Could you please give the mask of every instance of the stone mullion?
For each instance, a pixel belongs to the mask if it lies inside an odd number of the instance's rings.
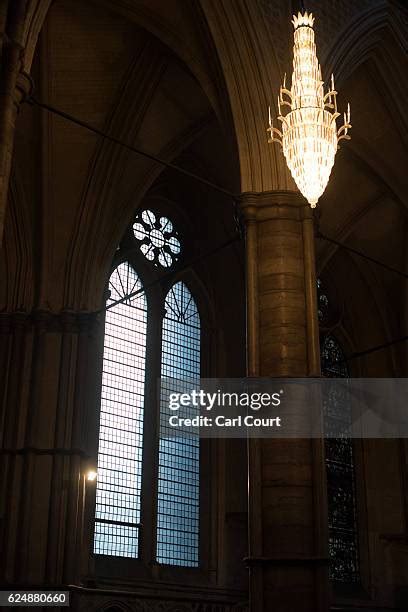
[[[162,336],[163,320],[165,315],[164,304],[164,295],[157,302],[152,294],[147,296],[149,306],[148,311],[146,345],[145,380],[145,391],[143,429],[141,508],[140,552],[142,562],[148,567],[153,564],[154,572],[157,547],[158,498],[159,453],[160,421],[160,391],[158,383],[161,373]]]

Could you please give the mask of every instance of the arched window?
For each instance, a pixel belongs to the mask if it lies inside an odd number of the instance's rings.
[[[165,425],[160,431],[158,501],[157,561],[187,566],[197,566],[199,549],[199,455],[200,449],[198,436],[175,438]],[[161,371],[162,378],[181,380],[189,384],[198,385],[200,378],[200,319],[194,299],[187,287],[181,281],[170,289],[165,301],[165,315],[163,321]]]
[[[145,294],[141,293],[135,297],[114,306],[106,311],[103,364],[98,461],[98,474],[96,498],[94,553],[128,557],[137,557],[138,553],[142,459],[145,368],[147,311]],[[109,284],[110,295],[107,301],[107,306],[142,288],[135,270],[127,263],[122,263],[112,273]]]
[[[161,564],[189,567],[199,566],[199,525],[200,445],[198,437],[178,438],[160,422],[160,395],[157,391],[157,377],[199,383],[201,371],[201,330],[199,313],[194,297],[185,283],[180,281],[171,286],[166,295],[161,291],[157,270],[166,272],[177,264],[183,246],[173,224],[169,219],[150,210],[144,210],[137,216],[127,240],[128,259],[116,267],[110,276],[105,326],[100,422],[94,539],[94,553],[99,555],[139,558],[145,542],[148,550],[156,551],[154,561]],[[145,284],[146,294],[138,273],[138,264]],[[116,256],[124,261],[120,248]],[[129,252],[129,242],[134,246]]]
[[[356,503],[355,470],[353,440],[348,437],[337,438],[327,437],[325,441],[328,501],[330,573],[330,577],[333,581],[343,583],[355,583],[360,581]],[[321,365],[322,375],[328,377],[345,378],[349,376],[344,353],[336,338],[332,335],[328,335],[323,338],[321,349]],[[344,408],[344,402],[340,400],[341,409],[336,411],[336,397],[330,396],[330,406],[324,406],[324,423],[325,435],[330,436],[331,431],[339,431],[339,419],[346,430],[351,426],[351,410],[345,413]]]
[[[337,402],[335,395],[330,394],[330,405],[323,405],[324,419],[328,503],[330,579],[338,583],[356,583],[360,581],[355,474],[355,460],[353,440],[349,437],[331,438],[332,432],[339,432],[339,423],[346,432],[351,426],[352,420],[351,405],[349,410],[344,410],[345,402],[339,397]],[[349,378],[349,373],[343,349],[333,333],[324,333],[325,326],[330,327],[330,321],[333,317],[329,300],[319,278],[318,283],[318,314],[322,332],[321,339],[321,372],[324,377],[335,378]]]

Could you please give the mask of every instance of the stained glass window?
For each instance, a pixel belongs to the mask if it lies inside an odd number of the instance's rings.
[[[356,506],[355,473],[353,441],[350,437],[335,438],[327,437],[325,441],[329,520],[329,535],[330,577],[333,581],[343,583],[354,583],[359,582],[359,563]],[[347,378],[349,374],[342,349],[333,335],[327,335],[322,342],[321,351],[321,363],[322,375],[328,377]],[[344,398],[330,396],[324,408],[324,426],[326,436],[330,436],[331,431],[339,432],[339,423],[342,431],[347,431],[351,426],[351,406],[349,411],[344,410]]]
[[[199,476],[200,466],[199,457],[200,449],[198,436],[176,437],[164,420],[161,425],[159,449],[158,512],[157,545],[157,561],[165,564],[187,566],[193,567],[198,565],[199,547]],[[165,315],[163,323],[161,374],[162,379],[169,379],[173,385],[175,379],[188,384],[199,385],[200,375],[200,321],[198,311],[192,295],[184,283],[179,282],[170,289],[165,301]]]
[[[158,215],[150,210],[143,210],[136,218],[133,228],[134,237],[140,244],[140,250],[146,258],[157,266],[167,268],[173,265],[177,260],[181,250],[181,247],[178,235],[171,221],[167,217]]]
[[[142,460],[145,365],[147,312],[145,294],[142,293],[106,311],[103,364],[96,501],[94,553],[127,557],[138,557]],[[128,263],[122,263],[112,273],[109,284],[110,294],[107,305],[141,288],[141,283],[136,273]]]
[[[317,281],[317,287],[318,309],[318,318],[320,323],[324,323],[328,318],[329,302],[328,298],[324,290],[322,283],[319,278]]]

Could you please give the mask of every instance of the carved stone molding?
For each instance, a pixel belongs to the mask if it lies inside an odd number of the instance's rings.
[[[27,331],[35,331],[39,333],[92,333],[99,325],[101,318],[98,313],[84,312],[77,312],[66,310],[56,313],[44,310],[36,310],[31,312],[17,311],[12,313],[0,312],[0,333],[10,333],[17,329],[24,329]]]
[[[156,612],[248,612],[248,604],[245,600],[238,603],[224,602],[214,602],[202,600],[194,601],[190,600],[176,601],[169,599],[154,599],[146,597],[141,598],[127,595],[123,593],[114,597],[106,595],[93,593],[84,593],[73,592],[72,597],[75,610],[91,612]]]
[[[246,222],[255,221],[260,221],[274,219],[286,219],[299,220],[308,219],[313,217],[313,211],[302,196],[298,191],[280,190],[275,191],[259,192],[246,192],[241,194],[240,201],[240,207],[241,213]]]

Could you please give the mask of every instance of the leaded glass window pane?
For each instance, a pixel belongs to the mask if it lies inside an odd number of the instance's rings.
[[[353,441],[350,437],[338,438],[330,438],[331,432],[341,430],[346,432],[351,426],[352,418],[351,409],[344,411],[345,401],[342,397],[329,396],[324,407],[324,420],[326,455],[327,487],[328,493],[330,577],[333,581],[344,583],[354,583],[359,581],[358,538],[356,516],[356,501]],[[344,358],[344,354],[339,344],[334,336],[329,335],[324,338],[321,349],[321,361],[322,375],[328,377],[338,377],[347,378],[349,374]]]
[[[145,366],[147,310],[144,292],[106,311],[104,345],[97,483],[94,546],[94,552],[98,554],[127,557],[138,557],[142,459]],[[109,284],[110,295],[106,305],[142,288],[137,274],[128,263],[122,263],[112,273]]]
[[[198,566],[199,556],[199,489],[200,467],[199,458],[200,448],[198,435],[175,437],[163,420],[161,424],[159,447],[158,500],[157,557],[158,563],[192,567]],[[200,377],[200,321],[198,311],[192,295],[184,283],[179,282],[170,289],[165,301],[165,313],[163,324],[161,373],[162,379],[176,379],[188,384],[199,385]]]

